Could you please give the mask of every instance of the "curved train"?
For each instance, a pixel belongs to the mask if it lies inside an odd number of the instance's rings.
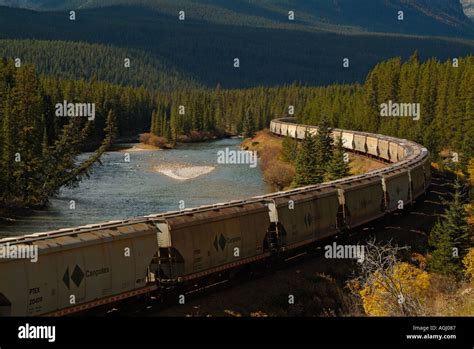
[[[223,273],[230,273],[257,262],[280,258],[320,240],[334,236],[341,231],[363,225],[412,203],[426,192],[431,180],[429,154],[425,147],[410,141],[374,134],[336,129],[332,131],[332,138],[342,137],[344,148],[388,162],[386,167],[363,174],[321,184],[259,196],[253,198],[146,216],[128,220],[103,223],[3,239],[0,243],[8,247],[37,246],[39,253],[38,262],[22,259],[0,259],[0,316],[59,316],[75,313],[137,296],[160,292],[173,286],[208,280]],[[317,127],[296,124],[292,118],[274,119],[269,127],[273,134],[303,139],[306,131],[317,134]]]

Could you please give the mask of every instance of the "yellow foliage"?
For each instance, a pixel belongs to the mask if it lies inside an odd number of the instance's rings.
[[[372,282],[366,284],[359,292],[363,302],[363,306],[366,314],[374,316],[386,316],[393,315],[390,310],[395,308],[399,301],[398,295],[403,294],[404,298],[418,299],[422,304],[425,300],[430,284],[430,277],[428,273],[419,268],[407,263],[397,263],[394,268],[391,275],[385,279],[379,272],[375,272],[372,276]]]
[[[470,280],[474,281],[474,248],[470,248],[463,260],[463,264],[465,265],[465,274]]]
[[[468,165],[468,170],[470,182],[473,186],[474,184],[474,158],[471,158]]]
[[[225,314],[236,317],[243,317],[241,316],[243,315],[238,312],[233,310],[225,309],[224,312]]]

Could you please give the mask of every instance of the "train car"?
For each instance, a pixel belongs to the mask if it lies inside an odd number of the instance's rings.
[[[276,133],[276,125],[279,123],[272,121],[270,123],[270,132],[275,133]]]
[[[288,127],[288,135],[293,138],[297,138],[297,125],[295,124],[290,124]]]
[[[280,122],[276,122],[274,128],[274,133],[279,134],[281,134],[281,124]]]
[[[408,171],[407,169],[397,169],[387,173],[382,174],[382,182],[383,188],[385,195],[386,211],[391,212],[395,211],[399,209],[403,209],[407,204],[411,203],[410,182]]]
[[[379,157],[387,161],[391,161],[389,149],[389,142],[387,139],[383,139],[379,138],[378,141]],[[396,160],[397,159],[393,160],[396,161]]]
[[[317,135],[318,133],[318,128],[314,126],[309,126],[308,129],[308,131],[313,137]]]
[[[276,197],[268,200],[268,204],[270,211],[271,222],[275,224],[279,227],[279,243],[287,249],[291,249],[323,238],[332,235],[337,229],[337,215],[339,207],[338,192],[335,187],[328,187],[314,190]]]
[[[366,135],[354,133],[354,150],[364,153],[368,152],[367,151],[366,146]]]
[[[398,155],[398,147],[399,149],[398,143],[394,142],[395,141],[390,141],[389,144],[389,150],[390,158],[391,162],[396,162],[399,160]]]
[[[307,128],[306,126],[297,126],[297,138],[300,139],[304,139],[305,137],[305,135]]]
[[[406,152],[405,145],[403,144],[399,144],[397,148],[397,156],[398,162],[406,157]]]
[[[428,186],[431,182],[431,162],[429,158],[429,156],[424,162],[424,167],[425,181],[427,185]]]
[[[332,130],[331,135],[332,139],[334,143],[339,139],[342,137],[342,131],[340,130]]]
[[[424,194],[426,189],[426,186],[424,170],[424,165],[423,163],[419,163],[411,167],[409,167],[409,173],[411,186],[412,196],[412,200],[413,200]]]
[[[371,136],[367,136],[367,141],[366,139],[367,145],[367,153],[371,155],[377,157],[379,156],[378,147],[378,139],[375,137]]]
[[[151,280],[148,268],[157,252],[156,229],[151,225],[144,223],[136,223],[73,234],[53,234],[49,237],[27,236],[25,240],[9,243],[13,239],[1,240],[11,246],[36,246],[38,250],[38,259],[36,263],[26,259],[0,259],[0,303],[1,315],[14,316],[62,315],[69,314],[155,290],[156,286]]]
[[[343,215],[346,228],[350,229],[366,223],[372,220],[379,218],[385,214],[385,202],[381,178],[368,178],[338,185],[340,205],[343,207]]]
[[[213,273],[262,259],[268,256],[267,247],[267,231],[270,225],[268,206],[261,202],[251,202],[237,205],[198,212],[167,217],[153,221],[158,230],[159,258],[159,277],[163,282],[180,281],[185,281],[202,277]]]
[[[345,131],[342,132],[342,136],[343,144],[344,148],[349,149],[354,149],[354,133]]]

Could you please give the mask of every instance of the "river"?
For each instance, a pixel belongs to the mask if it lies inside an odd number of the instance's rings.
[[[126,152],[106,152],[102,158],[102,165],[95,164],[90,178],[84,178],[76,188],[63,188],[57,197],[51,199],[47,209],[37,210],[24,217],[17,217],[12,221],[0,223],[0,236],[18,235],[45,231],[119,219],[127,218],[179,209],[179,205],[183,203],[186,208],[236,199],[241,199],[270,192],[271,188],[264,182],[262,173],[259,167],[252,167],[247,164],[218,164],[218,151],[227,149],[239,150],[240,139],[224,139],[206,143],[183,144],[172,150],[140,151],[129,151],[130,161],[126,161]],[[82,154],[79,159],[87,158],[87,154]],[[196,178],[188,178],[199,174]]]

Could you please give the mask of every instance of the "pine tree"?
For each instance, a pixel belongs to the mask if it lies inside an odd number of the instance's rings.
[[[169,132],[167,132],[167,136],[168,142],[172,143],[173,146],[176,145],[177,139],[179,132],[179,123],[177,109],[176,111],[177,106],[172,105],[169,126]]]
[[[306,130],[304,138],[301,143],[296,160],[295,167],[296,172],[293,186],[297,187],[318,184],[323,181],[324,174],[324,170],[316,157],[317,147],[315,138]]]
[[[253,138],[255,135],[255,120],[254,120],[252,112],[249,110],[247,110],[243,125],[243,129],[244,137],[247,138]]]
[[[349,163],[345,161],[345,151],[343,145],[342,138],[339,137],[336,141],[335,144],[332,157],[327,167],[327,180],[335,180],[343,178],[349,176],[350,170]]]
[[[467,222],[467,215],[462,200],[460,183],[456,181],[455,188],[455,192],[452,200],[442,216],[442,220],[438,221],[432,230],[429,237],[429,245],[434,248],[429,261],[429,267],[431,271],[446,275],[451,275],[460,278],[463,274],[463,267],[462,260],[471,245],[472,232],[471,228]]]
[[[151,117],[151,123],[150,132],[155,135],[159,135],[158,123],[156,110],[154,109],[153,109]]]

